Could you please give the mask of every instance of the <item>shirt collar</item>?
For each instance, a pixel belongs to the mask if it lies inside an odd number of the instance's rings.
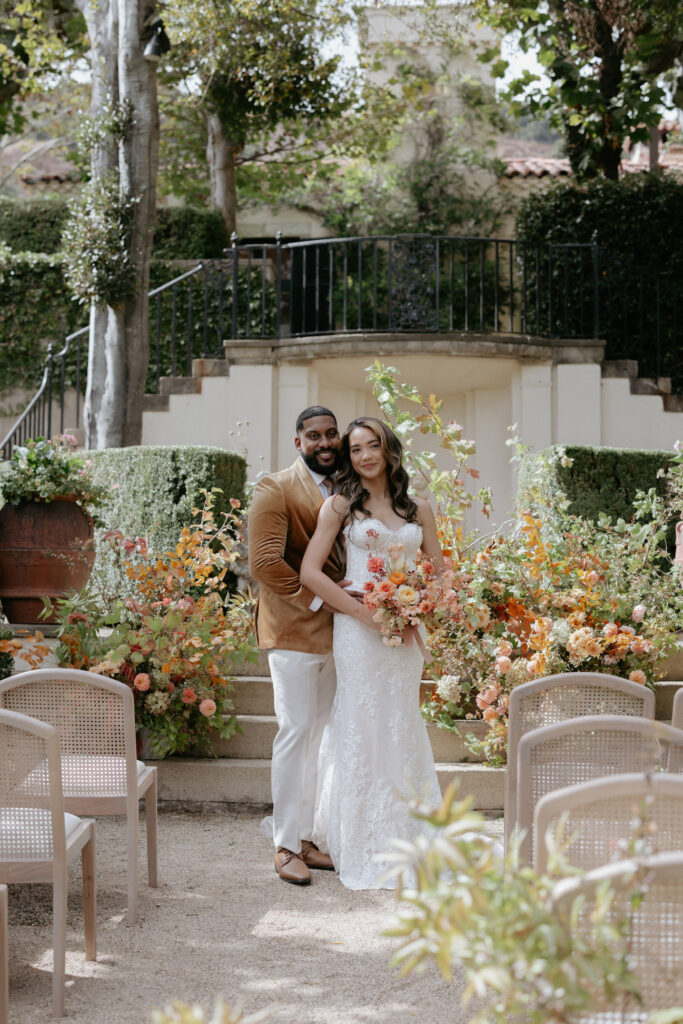
[[[303,459],[303,456],[300,456],[305,467],[307,471],[314,481],[319,488],[320,484],[328,478],[328,474],[320,473],[312,470]]]

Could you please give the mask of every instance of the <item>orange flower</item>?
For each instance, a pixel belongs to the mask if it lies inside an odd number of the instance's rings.
[[[183,691],[181,695],[181,699],[183,703],[188,704],[194,704],[197,698],[195,691],[190,687],[186,687]]]
[[[390,582],[396,586],[398,586],[404,583],[406,578],[404,573],[400,571],[395,571],[390,574],[388,578]]]
[[[396,589],[396,585],[388,579],[379,583],[376,589],[376,592],[382,595],[386,596],[390,596],[394,593]]]

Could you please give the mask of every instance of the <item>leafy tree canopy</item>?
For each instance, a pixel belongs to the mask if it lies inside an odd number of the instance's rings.
[[[527,113],[539,115],[550,113],[554,125],[562,130],[574,174],[582,180],[602,175],[617,178],[621,154],[625,139],[646,140],[649,126],[658,124],[660,109],[666,97],[666,73],[676,103],[683,99],[683,5],[675,0],[545,0],[535,5],[526,0],[472,0],[484,18],[502,33],[516,33],[523,51],[536,51],[550,81],[547,87],[539,76],[527,70],[511,84],[509,93]],[[501,58],[498,45],[481,55],[483,59],[495,60],[494,73],[502,77],[507,69],[507,62]]]

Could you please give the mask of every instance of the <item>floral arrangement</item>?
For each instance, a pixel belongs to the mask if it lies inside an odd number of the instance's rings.
[[[43,660],[49,653],[49,649],[44,642],[44,636],[39,630],[32,634],[22,634],[15,636],[14,630],[6,628],[0,628],[0,680],[4,679],[13,674],[15,657],[20,655],[31,670],[39,667]]]
[[[493,764],[503,764],[506,758],[508,697],[512,687],[547,674],[599,670],[650,685],[658,678],[658,663],[676,647],[676,635],[683,618],[683,590],[680,569],[671,562],[663,543],[669,521],[680,518],[683,501],[683,454],[678,443],[667,476],[668,494],[662,499],[654,490],[637,496],[632,522],[612,521],[604,515],[596,524],[568,514],[562,494],[544,492],[543,458],[568,459],[563,451],[540,455],[537,474],[532,474],[520,499],[518,520],[503,531],[483,537],[463,534],[463,513],[477,501],[488,516],[491,495],[483,488],[476,496],[467,490],[465,480],[478,474],[466,465],[475,445],[463,439],[460,425],[442,418],[440,401],[431,395],[425,400],[413,386],[396,383],[397,370],[376,363],[367,373],[385,417],[405,441],[409,471],[416,486],[425,484],[435,497],[438,534],[450,575],[447,613],[426,620],[433,659],[429,667],[433,692],[421,709],[426,720],[456,731],[466,722],[483,718],[490,726],[485,740],[466,737],[471,750]],[[439,470],[431,453],[415,453],[411,440],[418,434],[433,434],[452,458],[453,469]],[[524,447],[514,438],[515,459],[521,457]],[[421,410],[414,416],[411,405]]]
[[[159,554],[149,551],[144,538],[127,539],[119,532],[108,533],[107,540],[131,586],[132,596],[117,598],[96,591],[97,577],[80,595],[57,602],[60,644],[57,652],[60,664],[92,671],[127,683],[134,693],[137,729],[148,729],[152,750],[159,755],[183,753],[192,750],[211,754],[211,732],[227,738],[237,729],[230,694],[230,675],[234,664],[254,656],[249,601],[228,592],[227,571],[238,556],[240,503],[233,498],[231,511],[220,526],[214,516],[215,493],[204,492],[204,508],[194,509],[195,521],[183,529],[175,550]]]
[[[91,461],[76,453],[77,440],[73,435],[63,434],[49,440],[42,437],[28,440],[24,445],[15,447],[11,458],[4,468],[2,479],[2,492],[6,501],[15,504],[25,501],[36,501],[49,502],[61,498],[69,498],[87,510],[102,505],[106,497],[106,490],[94,483],[91,471],[92,465]]]
[[[177,1001],[163,1011],[153,1010],[152,1015],[153,1024],[259,1024],[269,1018],[272,1012],[271,1008],[252,1014],[244,1015],[241,1004],[231,1007],[218,997],[210,1020],[200,1006],[193,1006]]]
[[[403,631],[406,625],[435,627],[442,618],[448,616],[451,603],[458,601],[455,592],[450,586],[452,573],[447,573],[440,577],[436,574],[432,563],[423,558],[415,565],[409,565],[405,559],[403,542],[388,546],[388,558],[375,554],[369,555],[367,563],[368,572],[375,578],[364,584],[364,605],[375,612],[374,618],[380,625],[383,642],[386,646],[397,646],[403,642]],[[369,527],[366,532],[369,538],[377,538],[378,532]]]

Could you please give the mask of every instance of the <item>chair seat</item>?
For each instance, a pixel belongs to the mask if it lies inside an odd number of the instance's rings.
[[[51,811],[45,808],[37,808],[10,807],[0,809],[0,859],[39,861],[52,857],[51,820]],[[81,819],[76,815],[64,813],[66,839],[81,825]],[[43,836],[45,841],[40,842]]]
[[[63,792],[65,798],[85,796],[126,796],[126,758],[109,755],[63,754],[61,759]],[[26,780],[26,789],[30,792],[37,782],[42,781],[46,768],[42,765],[29,774]],[[141,777],[146,767],[143,761],[136,761],[137,778]]]

